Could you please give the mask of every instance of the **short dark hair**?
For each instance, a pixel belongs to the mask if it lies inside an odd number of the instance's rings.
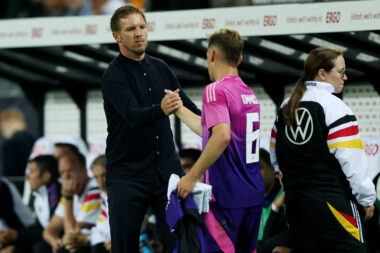
[[[52,181],[56,181],[58,179],[59,175],[58,166],[58,162],[56,158],[54,156],[50,155],[39,155],[41,156],[37,156],[30,161],[30,162],[34,162],[36,163],[40,173],[40,175],[41,177],[44,172],[48,172],[52,175],[51,176]]]
[[[104,155],[100,155],[94,159],[91,165],[91,169],[92,171],[94,167],[100,165],[106,167],[106,156]]]
[[[230,66],[237,67],[239,59],[242,54],[244,46],[244,42],[242,38],[238,32],[232,29],[223,28],[208,37],[208,47],[215,46],[222,51],[225,60]]]
[[[271,166],[272,166],[272,165],[269,152],[266,150],[262,148],[260,148],[259,153],[260,160],[261,159],[267,164],[265,165]]]
[[[143,10],[142,10],[136,6],[131,4],[126,4],[126,5],[119,7],[113,14],[111,18],[110,25],[111,30],[112,32],[116,32],[120,31],[120,19],[121,19],[131,14],[136,14],[134,13],[140,14],[144,19],[146,23],[146,19]]]
[[[80,165],[80,167],[86,168],[86,161],[84,155],[79,152],[73,152],[71,153],[66,153],[62,155],[59,159],[60,160],[65,157],[67,156],[74,155],[77,159]]]
[[[201,151],[197,149],[191,148],[187,148],[189,149],[184,149],[180,151],[179,150],[179,154],[180,158],[189,158],[195,163],[200,156],[201,155]]]
[[[70,143],[66,143],[60,142],[59,143],[55,143],[55,147],[67,148],[73,153],[79,153],[79,149],[74,145]]]

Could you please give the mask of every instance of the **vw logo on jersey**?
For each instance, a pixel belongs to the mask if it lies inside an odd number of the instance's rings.
[[[290,126],[292,127],[285,126],[285,132],[286,136],[290,142],[296,145],[302,145],[306,143],[311,139],[313,132],[313,122],[312,117],[309,111],[305,108],[302,107],[297,109],[295,117],[296,122],[296,126]]]

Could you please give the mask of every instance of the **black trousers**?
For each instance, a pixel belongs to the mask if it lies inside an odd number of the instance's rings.
[[[356,203],[348,197],[338,195],[336,196],[328,196],[324,199],[298,198],[292,201],[286,200],[286,215],[289,226],[294,248],[296,252],[309,253],[363,253],[367,252],[365,247],[362,223]]]
[[[109,253],[104,246],[104,243],[101,243],[91,246],[91,253]]]
[[[161,230],[163,243],[165,248],[165,252],[171,252],[175,242],[174,238],[170,235],[168,226],[165,219],[165,210],[167,203],[167,184],[160,177],[156,171],[153,171],[149,177],[137,182],[135,178],[130,180],[114,178],[107,178],[107,185],[109,209],[111,240],[111,245],[112,253],[134,253],[139,252],[139,239],[142,223],[149,206],[151,206],[156,216],[158,229]]]

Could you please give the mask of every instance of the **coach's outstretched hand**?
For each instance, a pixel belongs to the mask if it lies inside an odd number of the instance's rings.
[[[179,95],[179,89],[175,90],[176,91],[166,90],[167,89],[164,90],[166,94],[162,100],[161,104],[161,108],[165,114],[165,115],[169,115],[173,113],[180,108],[183,104],[183,103],[180,96]]]

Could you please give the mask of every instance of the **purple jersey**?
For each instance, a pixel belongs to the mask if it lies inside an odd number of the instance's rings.
[[[212,191],[215,199],[223,208],[241,208],[262,205],[264,194],[264,185],[261,176],[259,160],[259,145],[260,107],[253,91],[241,80],[239,76],[227,76],[205,87],[202,97],[202,134],[203,148],[205,147],[209,138],[212,134],[211,128],[218,124],[225,123],[229,124],[231,128],[231,140],[227,148],[214,164],[206,171],[205,181],[213,186]]]

